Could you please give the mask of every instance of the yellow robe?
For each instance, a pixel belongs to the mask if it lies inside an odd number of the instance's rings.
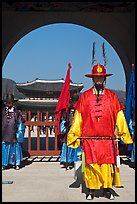
[[[108,188],[112,188],[113,184],[116,187],[120,187],[122,186],[120,177],[120,173],[119,169],[116,165],[108,164],[104,164],[98,165],[97,163],[93,163],[85,166],[84,161],[84,153],[83,151],[82,164],[83,166],[84,164],[83,173],[83,178],[85,182],[87,188],[92,189]],[[81,113],[80,113],[76,110],[75,112],[73,121],[70,129],[67,136],[67,145],[73,148],[78,148],[76,147],[80,146],[80,139],[77,139],[81,136],[82,118]],[[118,112],[116,120],[117,133],[117,137],[121,139],[125,144],[129,144],[133,143],[129,131],[126,121],[123,111],[124,110],[122,110]]]

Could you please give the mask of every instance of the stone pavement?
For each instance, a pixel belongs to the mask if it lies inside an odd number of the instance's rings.
[[[121,161],[122,161],[120,168],[122,185],[123,184],[125,188],[112,188],[119,196],[114,198],[116,199],[111,201],[106,198],[102,197],[95,197],[93,201],[85,200],[85,194],[83,184],[82,185],[81,167],[77,168],[76,174],[77,178],[76,180],[74,172],[75,172],[74,168],[70,170],[66,170],[65,168],[61,168],[57,160],[49,161],[44,158],[31,157],[29,158],[24,158],[23,164],[20,170],[16,170],[12,168],[7,169],[2,171],[2,202],[135,202],[135,168],[131,167],[128,159],[123,157]],[[7,181],[13,181],[13,184],[3,184]]]

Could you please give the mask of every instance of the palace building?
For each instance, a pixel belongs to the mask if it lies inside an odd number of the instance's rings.
[[[24,98],[20,98],[16,103],[17,106],[26,111],[32,111],[30,112],[35,113],[38,111],[42,112],[42,111],[46,112],[47,110],[52,116],[55,111],[62,88],[65,81],[64,79],[56,80],[45,80],[37,79],[35,80],[30,82],[24,83],[16,83],[16,87],[20,93],[21,92],[25,96]],[[79,84],[70,82],[70,105],[73,106],[74,104],[78,99],[81,91],[84,87],[82,83]]]

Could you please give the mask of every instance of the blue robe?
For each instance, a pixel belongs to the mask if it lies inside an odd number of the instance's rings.
[[[64,136],[64,138],[61,152],[60,159],[60,163],[65,163],[66,161],[66,151],[68,151],[68,163],[71,163],[76,161],[80,161],[81,159],[81,146],[80,146],[77,148],[67,147],[66,140],[66,131],[65,122],[67,121],[63,120],[62,121],[60,125],[61,134],[65,135]]]

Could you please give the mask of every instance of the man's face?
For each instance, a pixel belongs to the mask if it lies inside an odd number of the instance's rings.
[[[93,79],[94,83],[99,84],[103,84],[104,80],[105,80],[105,76],[94,76]]]
[[[7,101],[7,105],[10,109],[13,105],[13,101]]]

